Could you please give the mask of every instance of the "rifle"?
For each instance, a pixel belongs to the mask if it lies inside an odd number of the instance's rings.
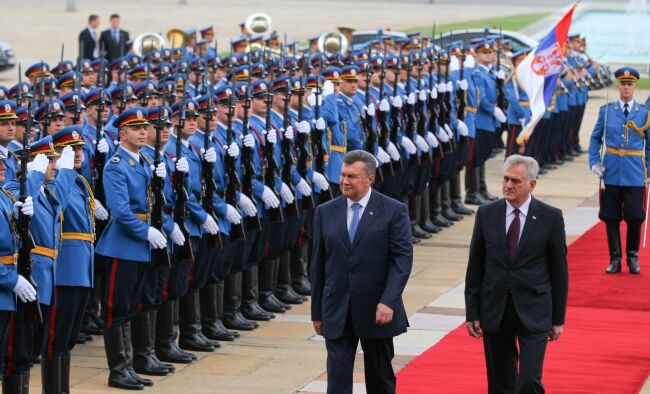
[[[375,148],[378,143],[372,121],[372,117],[367,114],[364,114],[363,121],[363,126],[366,138],[365,150],[371,154],[375,155]],[[368,64],[365,81],[366,82],[364,98],[365,98],[365,108],[368,108],[370,103],[370,90],[372,71],[372,67]],[[381,166],[377,166],[376,173],[376,178],[378,182],[383,182],[384,178],[383,171]],[[368,45],[368,62],[371,58],[371,45]]]
[[[253,203],[256,202],[253,193],[253,187],[252,183],[255,175],[255,171],[253,165],[253,148],[242,146],[242,168],[243,172],[242,187],[243,194],[250,198]],[[252,97],[251,93],[252,89],[252,81],[250,69],[250,56],[249,59],[249,63],[248,84],[246,88],[246,92],[243,107],[242,132],[244,139],[249,133],[249,112],[251,105]],[[254,216],[245,216],[244,221],[247,229],[251,231],[260,230],[262,229],[258,214]]]
[[[104,62],[102,57],[100,67],[100,73],[98,77],[98,84],[100,87],[100,99],[96,109],[97,117],[95,126],[96,130],[95,139],[93,175],[94,193],[95,198],[103,204],[105,204],[105,193],[103,183],[103,170],[105,163],[105,154],[100,152],[98,148],[99,141],[102,139],[103,131],[103,113],[105,109],[104,72]]]
[[[415,109],[416,114],[417,112],[417,134],[426,139],[426,134],[425,130],[426,120],[424,102],[419,100],[419,96],[416,100]],[[417,76],[417,90],[419,94],[422,88],[422,81],[423,61],[422,57],[425,54],[421,53],[418,55]],[[430,163],[432,160],[431,155],[429,151],[422,153],[420,158],[420,162],[425,163]],[[407,86],[411,85],[410,84],[410,77],[411,67],[409,67],[408,72],[409,72]],[[408,87],[409,92],[411,87]]]
[[[50,78],[50,86],[48,94],[48,100],[45,104],[45,113],[42,118],[43,128],[41,135],[42,138],[48,135],[48,131],[51,120],[51,111],[53,99],[53,93],[54,87],[51,85],[54,83],[53,78]],[[41,89],[44,93],[45,85],[45,79],[42,79],[40,83],[41,85]]]
[[[225,197],[226,203],[235,207],[237,203],[237,193],[240,189],[241,185],[235,167],[235,159],[225,152],[225,163],[227,178],[227,183],[225,193]],[[234,115],[235,108],[234,97],[234,92],[228,98],[227,129],[226,145],[229,147],[233,142],[233,136],[234,132],[232,128],[232,119]],[[245,230],[241,221],[239,224],[232,224],[231,227],[230,237],[233,241],[246,239]]]
[[[21,67],[21,63],[19,63],[18,66],[18,87],[16,93],[16,98],[17,104],[18,106],[22,106],[23,95],[22,88],[22,78],[21,73],[22,75]]]
[[[30,225],[30,217],[19,212],[18,223],[19,239],[17,263],[17,268],[18,274],[23,276],[36,290],[37,286],[32,277],[31,250],[36,246],[29,229]],[[27,126],[22,138],[23,148],[21,152],[20,165],[21,167],[19,179],[19,201],[24,202],[27,197],[26,193],[27,173],[27,163],[29,162],[31,153],[30,140],[31,129],[33,124],[32,104],[30,100],[28,107]],[[25,316],[26,321],[34,321],[39,323],[43,322],[42,314],[38,299],[25,304]]]
[[[505,113],[507,109],[508,105],[507,99],[505,93],[504,84],[504,80],[496,78],[497,100],[497,106]],[[501,50],[503,38],[501,27],[499,29],[499,43],[497,47],[497,62],[496,67],[497,73],[501,68]],[[497,136],[501,136],[501,132],[506,131],[508,127],[506,122],[500,124],[499,128],[500,132]]]
[[[451,103],[451,98],[452,92],[446,91],[444,95],[443,105],[444,103],[446,117],[445,118],[447,124],[451,129],[451,112],[452,108]],[[445,69],[445,82],[449,82],[450,62],[450,58],[451,54],[448,48],[446,58],[444,59]],[[452,149],[455,149],[456,145],[455,136],[454,138],[453,133],[449,141]]]
[[[389,132],[386,120],[386,116],[384,112],[377,108],[378,117],[379,143],[384,150],[387,147],[389,138],[388,137]],[[386,72],[386,54],[385,50],[382,59],[382,67],[380,72],[380,76],[378,101],[378,107],[384,98],[384,87]],[[393,161],[381,165],[384,177],[389,177],[394,175]],[[383,34],[380,32],[379,36],[381,40]]]
[[[390,140],[395,145],[396,149],[398,145],[398,134],[401,124],[400,109],[397,108],[391,105],[391,128],[389,136]],[[397,95],[399,77],[401,66],[402,45],[400,43],[399,57],[395,66],[392,97],[395,98]],[[392,162],[392,166],[395,172],[402,170],[402,165],[401,158]],[[419,164],[419,159],[416,152],[411,158],[415,157]]]
[[[191,245],[189,233],[185,224],[186,218],[186,201],[188,197],[185,187],[185,173],[177,170],[174,173],[173,185],[175,190],[175,202],[173,210],[174,214],[174,220],[178,225],[186,240],[180,251],[181,257],[187,260],[194,261],[194,255]],[[186,117],[185,104],[181,101],[178,125],[176,132],[175,151],[175,155],[177,162],[182,158],[182,136]],[[186,88],[186,84],[184,84],[184,95]]]
[[[434,99],[429,96],[428,101],[429,116],[428,131],[436,135],[439,113],[437,99]],[[432,90],[437,88],[434,83],[433,72],[433,66],[436,61],[433,42],[435,36],[436,35],[432,35],[431,42],[431,54],[430,67],[428,77],[428,84]],[[438,146],[438,153],[440,158],[443,156],[444,152],[442,148],[442,142]],[[434,23],[433,32],[435,34],[435,25]]]
[[[314,166],[316,171],[324,175],[325,173],[325,149],[323,145],[323,130],[319,130],[314,127],[314,135],[312,139],[312,153],[314,156],[315,164]],[[320,83],[322,71],[322,57],[319,53],[319,67],[316,82],[316,86],[314,89],[315,102],[314,111],[314,118],[316,122],[320,117],[320,107],[321,85]],[[321,190],[319,194],[319,203],[323,203],[331,200],[333,197],[330,187],[326,190]],[[311,64],[311,60],[309,56],[305,64],[305,71],[303,74],[307,75],[307,64]]]
[[[306,146],[308,142],[305,134],[301,133],[297,133],[297,170],[301,177],[308,183],[307,176],[307,163],[311,158]],[[297,93],[298,101],[297,117],[298,123],[303,122],[303,100],[305,92],[304,79],[302,76],[300,79],[300,86]],[[302,195],[301,202],[303,209],[312,209],[316,206],[313,197],[313,193],[308,196]]]
[[[434,102],[437,109],[437,122],[438,126],[442,129],[441,132],[446,133],[444,127],[448,122],[448,113],[446,109],[445,98],[446,93],[439,93],[437,98]],[[437,69],[436,80],[436,85],[440,84],[442,80],[441,74],[443,73],[441,68],[444,61],[442,54],[442,48],[436,58]],[[448,142],[443,143],[441,142],[442,149],[444,153],[448,153],[453,151],[452,138],[450,138]],[[442,36],[441,41],[442,43]]]
[[[40,81],[39,92],[39,97],[38,104],[41,105],[45,100],[45,91],[44,82],[43,84],[44,77],[41,77],[39,83]],[[44,63],[41,59],[41,73],[44,68]]]
[[[283,181],[295,196],[295,191],[292,184],[292,177],[291,172],[294,161],[291,153],[292,147],[292,141],[282,136],[282,152],[283,164],[281,173]],[[286,131],[289,125],[289,105],[291,94],[291,85],[290,80],[287,80],[286,92],[284,100],[283,121],[282,129]],[[295,197],[293,203],[285,205],[285,216],[290,217],[299,217],[299,211]]]
[[[164,235],[163,224],[163,210],[166,204],[165,196],[163,192],[164,184],[164,180],[157,176],[153,176],[151,183],[152,189],[153,201],[151,215],[151,225],[158,230]],[[157,121],[154,125],[156,133],[155,135],[153,165],[156,167],[161,163],[160,157],[161,141],[161,134],[164,120],[163,113],[167,111],[164,106],[158,106],[159,111]],[[167,248],[157,249],[152,249],[152,258],[156,266],[168,267],[171,268],[171,261],[168,253]],[[188,238],[185,242],[190,242]]]
[[[264,184],[273,191],[275,192],[275,178],[278,166],[274,156],[274,145],[276,145],[266,141],[264,151],[266,166],[264,174]],[[269,92],[268,92],[265,99],[266,107],[265,130],[271,130],[271,107],[273,100],[273,95]],[[279,206],[275,208],[269,208],[270,214],[270,221],[275,223],[276,222],[284,222],[284,216],[282,208]]]
[[[148,106],[150,98],[150,91],[149,87],[150,79],[150,58],[147,58],[146,67],[147,73],[143,95],[142,100],[141,98],[141,103],[144,108],[148,108]],[[164,102],[162,106],[161,104],[161,108],[164,107]]]

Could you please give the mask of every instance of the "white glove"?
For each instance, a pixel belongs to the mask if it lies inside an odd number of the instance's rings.
[[[266,131],[266,138],[268,143],[273,144],[277,143],[277,135],[275,130],[273,129]]]
[[[293,203],[294,199],[294,197],[291,191],[287,185],[283,182],[280,191],[280,195],[283,200],[288,204],[289,204]]]
[[[453,92],[453,83],[450,81],[449,80],[446,84],[446,92]]]
[[[283,137],[289,140],[293,140],[294,136],[293,126],[288,126],[286,130],[282,129],[279,131],[285,136]]]
[[[313,93],[311,93],[308,97],[308,102],[310,106],[315,107],[316,105],[316,95]],[[319,95],[318,98],[318,102],[319,106],[322,105],[322,95]]]
[[[387,112],[390,110],[390,106],[387,99],[383,98],[385,99],[382,99],[379,105],[379,110],[382,112]]]
[[[425,89],[421,89],[418,95],[418,99],[421,101],[426,101],[427,99],[427,93]]]
[[[396,147],[392,141],[389,141],[387,147],[386,146],[386,151],[390,157],[393,161],[397,161],[400,160],[400,155]]]
[[[415,154],[417,151],[416,147],[412,141],[407,137],[403,136],[401,139],[400,145],[405,149],[407,153],[411,154]]]
[[[412,92],[408,95],[407,100],[407,104],[412,105],[414,105],[416,101],[416,96],[414,92]]]
[[[321,117],[319,119],[314,122],[314,125],[317,130],[321,131],[325,130],[326,126],[325,120]]]
[[[312,183],[316,185],[320,190],[325,190],[329,189],[329,183],[325,177],[325,176],[318,172],[314,171],[313,174],[312,179]]]
[[[391,158],[382,147],[378,147],[377,149],[377,153],[375,157],[380,164],[384,164],[390,162]]]
[[[109,152],[109,146],[105,138],[102,138],[97,145],[97,149],[100,153],[105,154]]]
[[[374,117],[376,114],[376,109],[374,103],[370,103],[366,108],[365,104],[362,108],[361,115],[365,120],[365,116],[367,115],[371,117]]]
[[[297,191],[301,193],[301,195],[306,196],[310,196],[312,191],[310,186],[305,179],[301,178],[297,185],[296,186]]]
[[[262,200],[268,208],[276,208],[279,206],[280,202],[276,195],[275,194],[268,186],[264,186],[264,189],[261,196]]]
[[[446,132],[449,138],[452,139],[453,137],[453,133],[449,125],[448,124],[444,124],[444,129]]]
[[[56,163],[56,169],[68,169],[72,170],[74,167],[74,152],[70,146],[66,146],[63,150],[60,157]]]
[[[493,116],[500,122],[503,123],[507,121],[507,118],[503,111],[497,106],[496,105],[493,112]]]
[[[255,143],[253,135],[249,133],[243,138],[242,142],[245,147],[253,149],[255,145]]]
[[[207,151],[204,152],[204,158],[206,162],[211,163],[215,163],[217,159],[216,151],[215,151],[214,147],[210,147]]]
[[[151,245],[156,249],[162,249],[166,247],[167,243],[167,241],[164,235],[158,230],[153,227],[149,227],[148,232],[147,238]]]
[[[443,82],[442,82],[437,85],[437,89],[439,93],[443,93],[446,92],[446,84]]]
[[[152,164],[151,167],[152,171],[154,172],[156,176],[163,179],[166,178],[167,174],[165,163],[161,162],[155,167]]]
[[[174,244],[180,246],[184,245],[185,242],[185,238],[178,224],[174,222],[174,226],[171,235],[170,233],[170,237]]]
[[[106,220],[110,217],[107,211],[100,201],[96,199],[94,199],[95,204],[94,211],[94,215],[96,219],[101,221]]]
[[[416,146],[423,152],[428,152],[429,148],[429,146],[424,138],[418,134],[416,134],[414,138]]]
[[[496,74],[496,77],[499,79],[504,80],[505,78],[505,74],[503,70],[498,70]]]
[[[462,79],[464,80],[457,81],[457,85],[459,89],[463,91],[467,91],[468,87],[468,83],[466,79]]]
[[[189,164],[186,158],[187,157],[181,157],[175,164],[174,171],[180,171],[178,172],[188,173],[189,171]]]
[[[602,164],[597,163],[599,164],[595,164],[591,167],[591,171],[600,177],[604,176],[605,168]]]
[[[25,198],[25,202],[17,201],[14,204],[14,217],[18,219],[19,212],[26,216],[31,217],[34,213],[33,200],[31,196]]]
[[[437,139],[432,132],[428,131],[426,135],[426,139],[428,143],[431,147],[435,149],[436,148],[439,146],[439,143]]]
[[[308,122],[304,120],[302,121],[297,123],[296,126],[298,133],[305,134],[309,134],[310,132],[310,127]]]
[[[438,140],[443,143],[447,143],[449,141],[449,137],[447,133],[442,129],[441,128],[437,128],[436,133],[435,135]]]
[[[229,147],[225,145],[224,144],[223,149],[227,151],[228,155],[233,158],[237,158],[239,156],[240,150],[238,146],[235,142],[232,142]]]
[[[430,91],[430,97],[435,100],[436,98],[437,100],[438,94],[437,89],[435,88]]]
[[[475,60],[473,56],[471,55],[467,55],[464,62],[464,67],[467,68],[473,68],[475,65]]]
[[[239,194],[239,199],[237,204],[240,209],[241,209],[245,216],[247,216],[251,217],[256,215],[257,213],[257,209],[255,205],[250,198],[242,193]]]
[[[240,214],[235,207],[229,204],[226,204],[226,220],[231,223],[236,225],[240,223],[241,221],[241,216]]]
[[[217,234],[219,232],[219,228],[216,222],[212,216],[208,215],[205,221],[202,226],[205,231],[210,234],[213,235]]]
[[[394,96],[396,97],[392,97],[391,102],[392,106],[398,109],[400,109],[401,108],[403,104],[402,99],[399,95]]]
[[[467,126],[463,121],[459,120],[458,121],[457,130],[461,136],[468,136],[468,131],[469,131]]]
[[[20,300],[24,303],[35,301],[37,292],[27,279],[25,279],[22,275],[18,275],[18,280],[12,291],[16,294]]]
[[[332,82],[328,80],[326,80],[323,85],[321,95],[323,98],[329,96],[329,95],[334,93],[334,86]]]
[[[523,129],[524,127],[525,129],[526,122],[526,118],[522,118],[518,119],[519,122]]]

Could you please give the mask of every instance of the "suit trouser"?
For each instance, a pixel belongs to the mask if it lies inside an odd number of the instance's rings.
[[[396,379],[391,362],[394,355],[393,338],[365,339],[359,338],[354,332],[351,322],[350,311],[348,311],[348,317],[342,335],[335,339],[326,339],[328,384],[327,393],[336,394],[351,394],[353,390],[353,373],[355,357],[359,341],[363,349],[366,392],[374,394],[395,393],[396,387]]]
[[[47,329],[49,335],[42,356],[49,359],[60,357],[75,347],[77,337],[81,329],[85,308],[90,295],[91,287],[73,286],[56,286],[55,290],[56,294],[56,304],[50,308],[50,320]]]
[[[30,370],[34,354],[40,354],[42,348],[47,338],[47,331],[44,331],[45,338],[37,338],[37,332],[41,324],[26,317],[26,306],[18,299],[16,302],[16,310],[10,316],[7,331],[7,341],[6,350],[4,354],[4,376],[19,375]],[[49,324],[49,305],[40,304],[43,320],[43,324]]]
[[[106,279],[105,294],[105,332],[114,327],[125,325],[137,314],[141,299],[145,274],[148,263],[114,258],[110,260]]]
[[[488,394],[497,394],[515,393],[520,394],[544,393],[544,387],[541,381],[544,357],[547,343],[548,332],[534,333],[527,330],[520,321],[515,310],[511,295],[509,293],[506,304],[503,319],[496,333],[484,332],[484,348],[487,368],[488,384]]]

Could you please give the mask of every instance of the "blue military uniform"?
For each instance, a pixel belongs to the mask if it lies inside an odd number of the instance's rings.
[[[0,153],[5,157],[4,161],[5,167],[5,180],[0,185],[1,185],[15,179],[19,169],[18,159],[14,153],[10,151],[8,146],[0,146]],[[11,100],[0,100],[0,120],[16,120],[19,118],[16,114],[16,104]]]

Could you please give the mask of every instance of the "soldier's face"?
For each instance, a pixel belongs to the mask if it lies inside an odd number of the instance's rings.
[[[4,163],[4,160],[0,160],[0,182],[4,182],[5,178],[5,173],[6,167]]]
[[[621,100],[626,102],[630,101],[634,97],[634,93],[637,85],[636,82],[626,81],[624,82],[619,82],[618,87],[619,93]]]
[[[133,126],[125,126],[120,129],[120,134],[121,142],[125,147],[127,149],[134,152],[146,145],[147,141],[147,125],[135,125]]]
[[[94,105],[91,105],[88,109],[87,113],[92,125],[94,126],[97,121],[98,116],[98,112],[97,110],[98,106]],[[102,112],[102,122],[105,123],[108,119],[108,112],[106,108]]]
[[[16,124],[16,120],[2,120],[0,123],[0,142],[4,147],[8,143],[15,138]]]
[[[358,88],[358,81],[354,80],[343,80],[340,85],[340,91],[347,96],[353,96],[356,92]]]
[[[536,185],[536,179],[529,182],[526,181],[526,166],[522,164],[520,165],[512,166],[505,169],[502,184],[502,190],[504,198],[514,206],[519,208],[527,199],[529,194],[532,193]]]
[[[349,164],[343,164],[340,177],[340,185],[341,193],[346,197],[356,201],[360,200],[368,192],[374,181],[375,174],[366,174],[366,167],[364,163],[360,161]]]
[[[186,118],[184,130],[184,134],[191,136],[195,134],[197,129],[198,123],[198,116],[187,116]]]
[[[59,131],[65,127],[65,116],[56,116],[58,117],[53,117],[50,123],[48,130],[49,135],[52,135]]]
[[[148,101],[147,106],[146,108],[148,109],[153,107],[156,106],[160,105],[160,99],[158,95],[151,95]]]
[[[253,114],[254,114],[261,117],[265,117],[267,112],[267,109],[265,101],[263,98],[254,98],[252,101],[252,110]]]
[[[201,130],[210,132],[216,129],[217,123],[217,118],[214,113],[212,117],[208,123],[208,118],[206,113],[202,113],[199,119],[199,124],[198,126]]]
[[[156,134],[156,129],[153,124],[152,124],[147,127],[147,144],[153,147],[155,146]],[[169,126],[165,125],[161,128],[160,134],[161,148],[166,144],[169,139]]]
[[[481,64],[486,65],[492,64],[491,63],[492,59],[492,55],[491,52],[486,53],[484,52],[479,52],[476,57],[476,61]]]
[[[58,160],[59,156],[55,156],[57,157],[51,157],[50,156],[48,165],[45,176],[46,181],[50,182],[54,180],[56,175],[56,161]]]

